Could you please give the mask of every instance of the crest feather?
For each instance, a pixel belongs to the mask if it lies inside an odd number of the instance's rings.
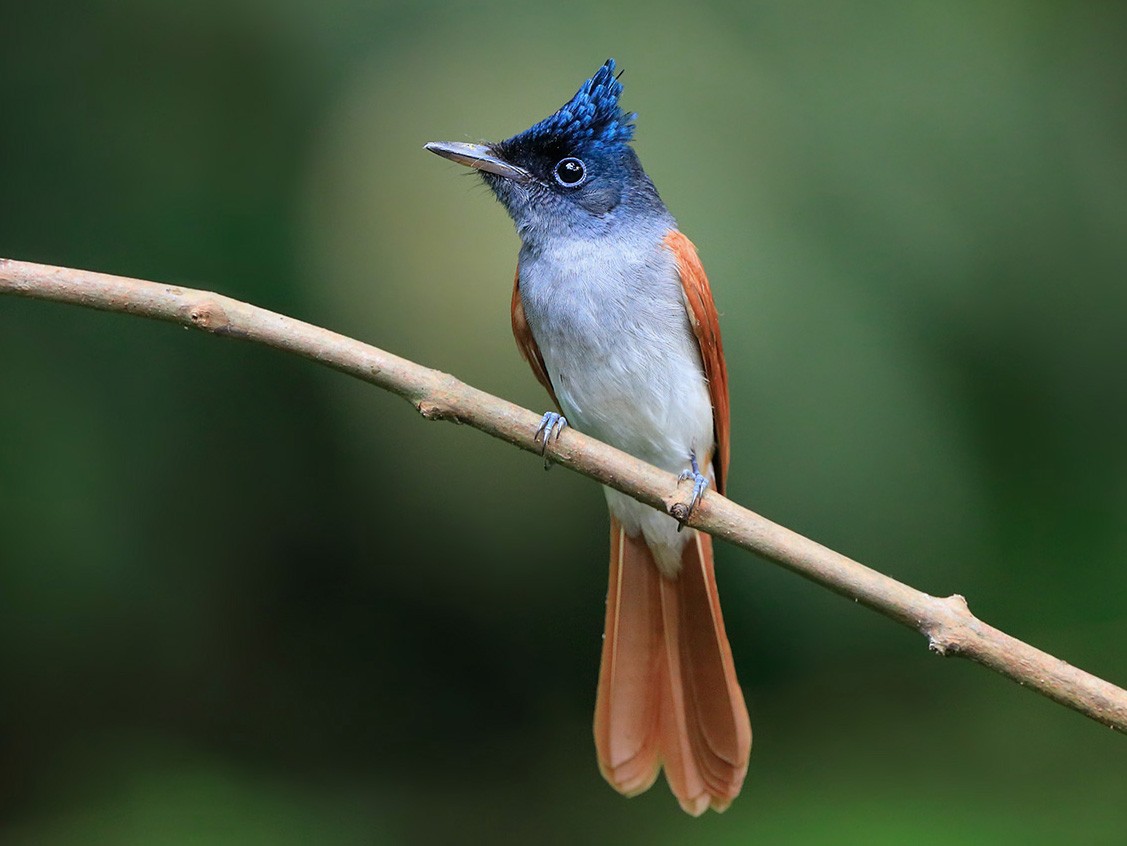
[[[585,81],[571,100],[554,113],[519,135],[521,141],[552,140],[571,146],[586,144],[609,144],[629,142],[633,138],[636,114],[623,112],[618,104],[623,87],[615,74],[615,60],[609,59],[592,77]]]

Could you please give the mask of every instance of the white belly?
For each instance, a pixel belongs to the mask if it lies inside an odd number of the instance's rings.
[[[704,472],[713,451],[713,412],[697,343],[690,327],[674,257],[658,240],[632,248],[617,241],[613,250],[594,242],[572,242],[553,254],[522,255],[520,287],[524,309],[563,412],[573,427],[675,474],[689,467],[691,455],[697,458]],[[659,557],[658,545],[676,558],[690,533],[676,534],[676,521],[616,492],[607,489],[608,504],[630,534],[642,531]]]

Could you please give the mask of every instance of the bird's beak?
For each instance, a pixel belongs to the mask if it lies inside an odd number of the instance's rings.
[[[532,178],[526,170],[511,164],[496,156],[490,147],[485,145],[453,142],[430,142],[425,145],[425,149],[438,155],[469,167],[520,182],[527,182]]]

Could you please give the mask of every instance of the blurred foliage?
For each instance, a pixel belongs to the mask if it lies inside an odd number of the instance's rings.
[[[1127,7],[1084,3],[569,3],[396,3],[377,0],[9,3],[0,6],[0,255],[207,287],[358,336],[535,408],[547,405],[509,338],[507,305],[517,243],[507,218],[474,179],[420,150],[424,141],[505,137],[550,112],[609,55],[626,67],[625,106],[640,113],[637,149],[671,209],[701,250],[721,307],[735,403],[732,495],[775,519],[931,593],[963,592],[983,618],[1101,675],[1127,682],[1127,38]],[[124,317],[0,299],[0,840],[14,844],[573,842],[672,843],[1122,843],[1127,824],[1127,750],[1122,739],[975,666],[929,658],[920,637],[733,549],[720,549],[721,590],[757,736],[746,792],[726,815],[685,819],[664,786],[626,802],[598,778],[590,733],[605,584],[605,509],[594,485],[464,429],[424,424],[398,399],[284,355]]]

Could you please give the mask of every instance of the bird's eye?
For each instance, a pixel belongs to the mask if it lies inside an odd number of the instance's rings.
[[[556,166],[554,172],[555,179],[563,187],[573,188],[582,184],[586,177],[586,168],[582,161],[573,157],[562,159]]]

